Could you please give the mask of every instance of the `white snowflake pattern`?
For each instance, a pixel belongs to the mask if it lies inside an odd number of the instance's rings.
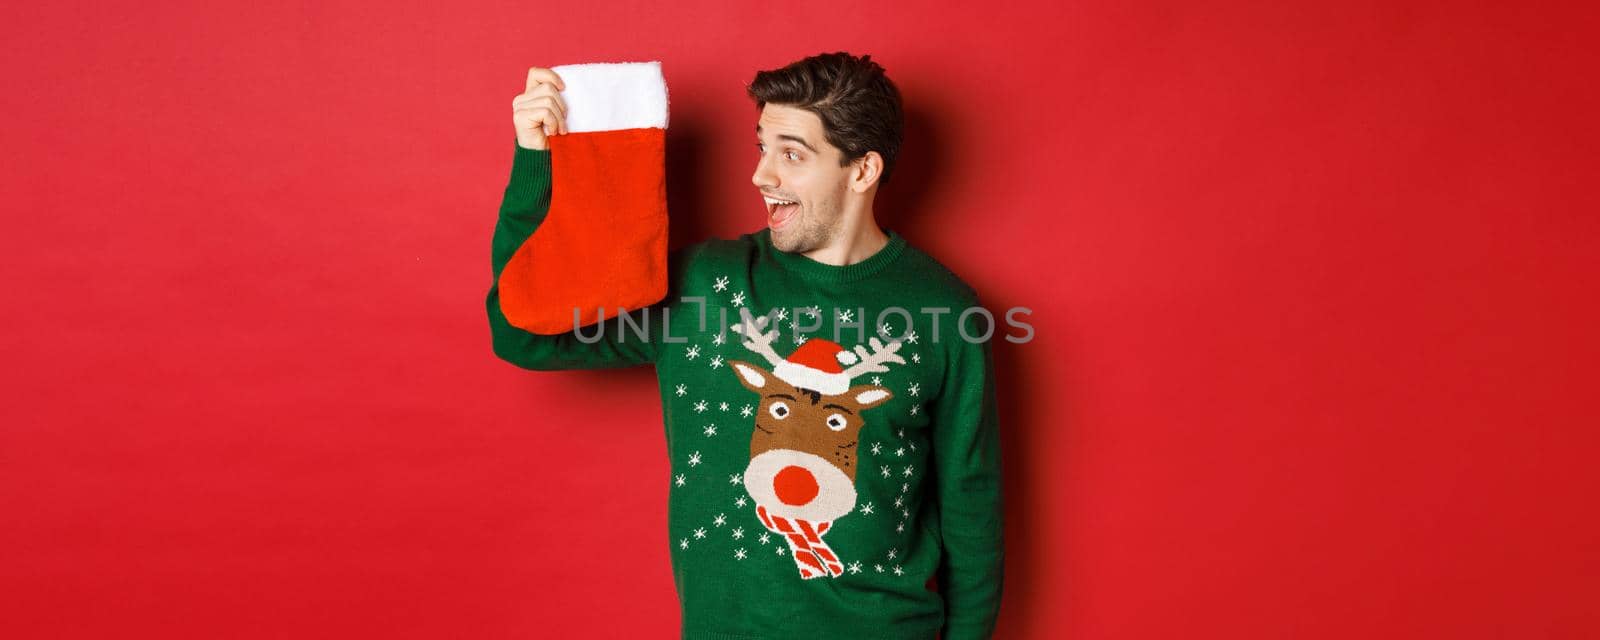
[[[743,539],[744,535],[745,535],[743,527],[739,527],[731,530],[731,536],[735,539]]]
[[[701,462],[701,454],[699,451],[695,451],[688,457],[687,463],[691,466],[698,466]]]
[[[786,551],[782,545],[780,545],[774,548],[777,555],[782,556],[786,555]]]
[[[715,279],[713,286],[714,291],[721,292],[725,290],[729,283],[729,278],[726,276],[720,276]]]
[[[797,346],[802,345],[809,339],[807,336],[797,336],[794,341]]]
[[[909,510],[902,507],[901,511],[902,517],[907,518],[909,518]]]
[[[718,514],[713,521],[714,526],[720,527],[726,524],[726,518],[725,514]]]
[[[719,411],[725,412],[729,410],[730,406],[728,402],[724,401],[719,403],[718,407]]]
[[[918,344],[918,336],[914,330],[909,330],[903,338],[904,341],[910,344]]]
[[[717,430],[715,424],[707,424],[703,429],[704,435],[708,437],[717,435]]]
[[[694,403],[693,408],[697,413],[701,413],[707,410],[708,405],[705,400],[699,400]]]
[[[785,308],[779,308],[775,315],[775,321],[782,322],[788,320],[789,314],[788,310]]]
[[[893,569],[894,574],[897,576],[905,575],[900,565],[896,565]]]
[[[914,441],[909,443],[910,450],[915,451],[916,451],[917,447],[916,448],[916,444]]]
[[[895,455],[898,457],[904,457],[906,450],[903,446],[895,450]]]
[[[679,540],[679,545],[680,549],[687,549],[689,545],[687,537]]]
[[[685,354],[688,359],[693,360],[698,358],[700,354],[700,345],[692,345],[686,350]]]
[[[741,291],[742,292],[737,292],[731,297],[730,302],[733,305],[737,307],[742,307],[745,303],[745,293]]]
[[[881,573],[885,572],[884,571],[884,567],[880,564],[876,564],[878,565],[874,565],[876,572]]]
[[[898,548],[891,548],[887,554],[887,558],[891,560],[897,558],[898,554]]]
[[[896,508],[904,506],[904,496],[899,496],[901,497],[896,497],[895,503]]]
[[[904,438],[904,429],[902,428],[897,430],[897,435],[902,438]]]
[[[901,492],[904,493],[908,492],[910,484],[908,483],[903,483],[902,486]]]
[[[890,477],[890,470],[888,466],[883,466],[881,469],[881,473],[882,477],[886,478]]]
[[[881,443],[875,442],[871,445],[870,450],[872,454],[877,455],[881,452]]]
[[[920,405],[912,405],[909,411],[910,415],[915,416],[919,414],[920,409]]]
[[[738,560],[742,560],[746,558],[746,550],[743,548],[738,548],[735,552],[735,558]]]
[[[706,530],[702,527],[694,529],[693,535],[695,539],[704,539],[706,536]]]
[[[906,466],[902,475],[906,477],[912,476],[914,472],[914,466],[908,466]]]
[[[874,508],[871,502],[862,505],[860,510],[863,515],[872,515],[874,512]]]
[[[758,541],[763,545],[768,544],[770,540],[770,534],[765,532],[764,532],[759,536]]]
[[[723,367],[724,362],[722,355],[715,355],[711,360],[709,364],[714,369]],[[727,403],[723,403],[724,405]]]
[[[747,499],[743,496],[738,496],[735,501],[736,507],[741,508],[745,507],[747,503]]]
[[[896,530],[898,532],[903,533],[904,531],[905,526],[903,521],[897,525]]]
[[[853,322],[854,315],[853,314],[853,310],[847,309],[838,311],[837,317],[839,322],[844,323],[849,323]]]
[[[686,482],[686,476],[683,474],[677,474],[674,478],[674,486],[680,487],[685,486]]]
[[[687,390],[686,385],[682,384],[675,385],[675,394],[680,397],[686,396]]]
[[[908,393],[912,396],[918,396],[920,391],[920,385],[917,383],[912,383],[908,388]]]
[[[851,574],[858,574],[862,572],[861,566],[859,561],[855,561],[848,564],[848,569]]]
[[[803,312],[814,317],[820,317],[820,306],[816,305],[814,305],[807,307],[803,308],[802,311]]]
[[[720,333],[714,335],[712,339],[712,343],[717,346],[720,346],[724,344],[726,340],[724,334]]]
[[[753,412],[753,406],[746,404],[741,407],[740,412],[741,417],[750,417]]]
[[[882,385],[881,377],[877,376],[873,376],[871,379],[872,384],[877,385]]]
[[[729,477],[729,483],[735,485],[742,483],[742,474],[731,474]]]
[[[920,363],[920,355],[915,353],[914,352],[911,356],[911,358],[913,363]]]

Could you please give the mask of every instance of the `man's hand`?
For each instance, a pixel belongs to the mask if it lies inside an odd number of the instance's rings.
[[[515,97],[513,101],[513,119],[518,145],[525,148],[542,150],[548,148],[546,136],[568,133],[565,122],[567,107],[558,92],[565,89],[564,83],[556,73],[547,68],[531,67],[528,74],[525,92]]]

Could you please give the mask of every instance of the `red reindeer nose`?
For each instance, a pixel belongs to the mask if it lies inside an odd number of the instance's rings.
[[[819,491],[819,485],[811,472],[799,466],[787,466],[779,471],[773,478],[773,484],[775,493],[780,500],[786,504],[796,506],[804,505],[816,497]]]

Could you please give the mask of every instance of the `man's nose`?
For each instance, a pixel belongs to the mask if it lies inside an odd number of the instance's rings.
[[[759,188],[770,189],[778,187],[775,173],[770,170],[767,159],[764,156],[758,163],[755,171],[752,176],[752,183]]]

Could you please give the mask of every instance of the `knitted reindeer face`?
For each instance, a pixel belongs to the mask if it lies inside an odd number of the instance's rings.
[[[851,379],[864,373],[887,371],[886,362],[905,363],[895,352],[902,346],[897,341],[884,346],[876,337],[852,352],[819,337],[807,341],[786,360],[771,347],[779,332],[763,330],[769,318],[752,319],[749,310],[741,308],[743,323],[732,328],[743,336],[742,345],[765,358],[772,369],[737,360],[727,362],[745,387],[762,397],[752,430],[751,459],[741,478],[763,525],[787,540],[801,578],[838,577],[844,570],[842,562],[822,538],[836,520],[855,509],[856,452],[859,435],[864,423],[861,413],[890,399],[892,393],[879,385],[849,385]]]
[[[857,385],[838,395],[825,395],[818,391],[797,386],[780,379],[767,369],[743,361],[731,360],[729,364],[738,375],[742,384],[762,398],[755,420],[751,443],[751,458],[773,449],[789,449],[814,454],[841,470],[851,480],[855,480],[858,434],[864,422],[860,412],[881,404],[892,397],[888,389],[875,385]]]

